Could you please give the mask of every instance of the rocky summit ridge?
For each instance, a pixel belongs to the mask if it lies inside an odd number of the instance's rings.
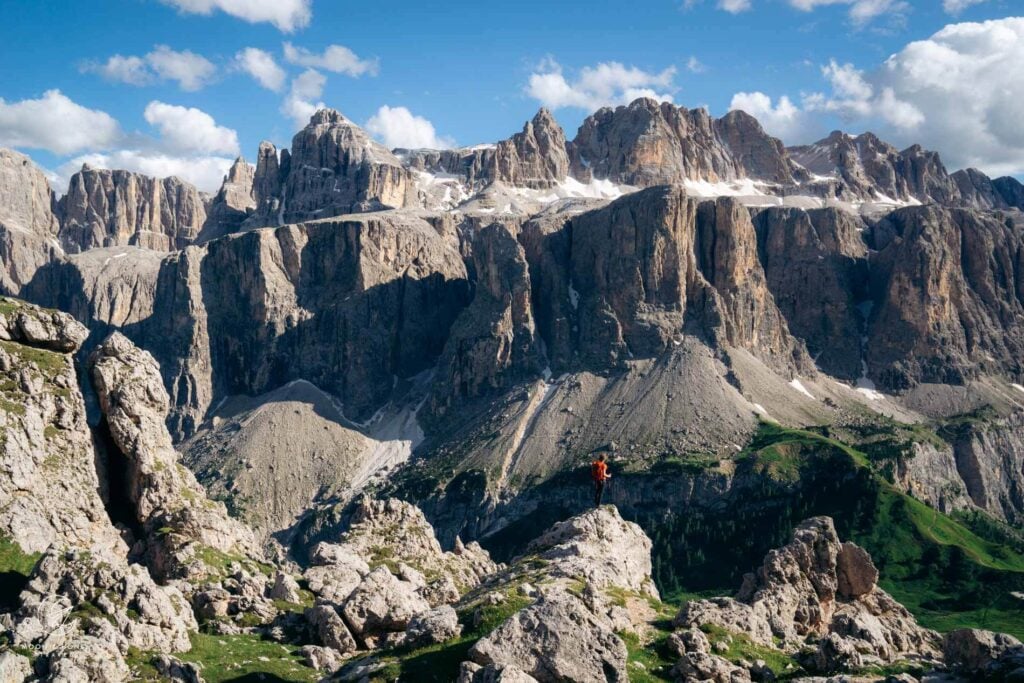
[[[24,155],[0,150],[0,630],[0,680],[229,680],[253,673],[291,680],[457,680],[461,681],[748,680],[836,676],[1016,680],[1024,663],[1019,641],[981,626],[1023,634],[1017,595],[1024,595],[1024,365],[1024,189],[1012,178],[990,179],[972,168],[949,174],[936,154],[916,146],[900,151],[870,134],[835,133],[812,145],[787,148],[742,111],[714,119],[704,110],[641,100],[592,114],[571,140],[545,109],[503,142],[451,150],[388,150],[340,112],[320,109],[284,150],[263,142],[253,165],[239,157],[212,198],[179,180],[83,167],[61,199]],[[592,509],[586,468],[597,450],[611,455],[610,505]]]

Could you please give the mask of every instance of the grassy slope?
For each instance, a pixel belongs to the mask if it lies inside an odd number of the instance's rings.
[[[0,534],[0,609],[7,607],[14,607],[17,603],[17,597],[27,582],[28,578],[40,555],[25,553],[18,544],[8,537]]]
[[[924,625],[941,630],[970,626],[1001,630],[1024,638],[1024,611],[1009,591],[1024,589],[1024,555],[997,532],[978,535],[969,521],[944,515],[895,489],[869,468],[876,459],[849,445],[811,431],[786,429],[766,422],[748,448],[737,458],[738,463],[784,485],[777,490],[769,485],[750,493],[750,498],[763,503],[739,515],[727,513],[691,518],[667,533],[656,528],[655,564],[667,594],[679,596],[687,590],[732,592],[738,584],[737,576],[759,564],[761,550],[778,545],[800,519],[816,514],[830,514],[835,520],[841,537],[853,540],[868,549],[881,570],[882,586],[910,608]],[[683,544],[674,541],[673,533],[685,539]]]

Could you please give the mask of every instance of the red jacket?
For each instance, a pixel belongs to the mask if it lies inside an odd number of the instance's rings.
[[[604,481],[608,478],[606,462],[598,460],[592,463],[591,472],[592,479],[596,482],[600,482]]]

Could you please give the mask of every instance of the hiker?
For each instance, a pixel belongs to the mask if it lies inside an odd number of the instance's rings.
[[[594,503],[595,507],[600,507],[606,482],[611,476],[608,472],[606,460],[607,458],[606,454],[602,452],[592,464],[591,469],[591,474],[594,486]]]

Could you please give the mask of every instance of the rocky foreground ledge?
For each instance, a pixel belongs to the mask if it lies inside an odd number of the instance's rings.
[[[0,681],[127,681],[141,678],[142,664],[156,672],[144,680],[203,681],[203,668],[186,661],[199,632],[227,637],[241,634],[295,652],[329,681],[418,680],[407,666],[425,653],[444,653],[460,683],[503,681],[624,681],[648,675],[641,654],[661,657],[659,676],[681,681],[744,681],[840,675],[880,681],[884,671],[934,672],[948,680],[1024,680],[1024,646],[1011,636],[965,629],[944,636],[920,626],[908,611],[878,586],[878,572],[865,550],[839,539],[829,517],[811,518],[798,526],[789,545],[770,551],[757,571],[748,575],[734,597],[689,601],[673,614],[660,599],[651,577],[651,541],[637,525],[622,519],[614,505],[591,510],[543,531],[520,557],[502,566],[475,542],[443,550],[421,510],[404,501],[364,499],[360,501],[345,531],[314,546],[306,567],[264,553],[249,530],[212,499],[180,463],[165,426],[169,402],[153,358],[117,333],[101,343],[86,364],[103,418],[95,432],[88,427],[74,359],[86,332],[67,315],[0,299],[0,542],[18,550],[31,568],[14,605],[0,607]]]

